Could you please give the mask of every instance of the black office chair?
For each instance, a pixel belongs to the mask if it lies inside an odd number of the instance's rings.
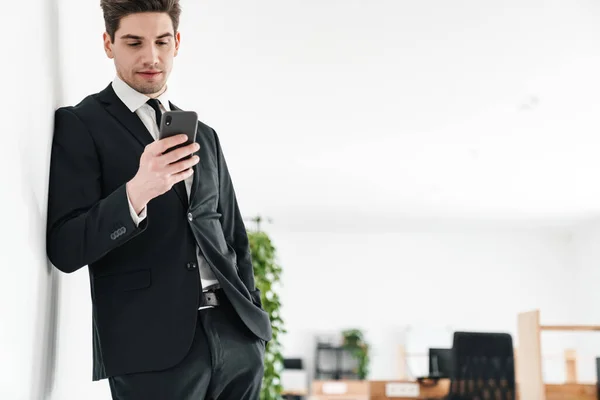
[[[514,360],[512,337],[508,334],[494,333],[455,332],[453,344],[453,366],[451,374],[450,392],[446,399],[451,400],[515,400],[516,396],[515,383]]]

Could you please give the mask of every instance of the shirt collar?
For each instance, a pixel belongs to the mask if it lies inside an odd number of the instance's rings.
[[[128,108],[132,112],[136,111],[148,101],[150,97],[137,91],[132,88],[119,77],[116,75],[112,83],[113,88],[116,94],[119,98]],[[168,92],[168,88],[157,98],[161,103],[167,112],[171,110]]]

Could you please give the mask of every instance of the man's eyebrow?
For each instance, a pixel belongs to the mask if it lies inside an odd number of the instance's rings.
[[[126,34],[122,36],[119,38],[124,39],[130,39],[141,40],[144,38],[139,36],[131,34]]]
[[[143,37],[131,34],[126,34],[119,37],[122,39],[127,39],[140,40],[140,41],[144,39]],[[156,37],[158,38],[156,39],[160,39],[168,37],[173,37],[173,34],[171,33],[165,33]]]

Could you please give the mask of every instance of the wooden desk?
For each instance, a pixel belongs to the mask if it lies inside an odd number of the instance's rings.
[[[348,389],[347,393],[333,394],[324,394],[322,390],[327,381],[313,381],[313,395],[308,399],[315,400],[396,400],[400,397],[386,397],[386,384],[391,383],[405,382],[412,383],[416,382],[408,381],[395,380],[393,381],[332,381],[343,384],[346,383]],[[596,386],[592,384],[545,384],[545,395],[547,400],[596,400]],[[450,383],[449,379],[443,379],[438,381],[437,385],[431,385],[427,383],[420,384],[420,392],[418,397],[402,397],[403,400],[441,399],[448,394]],[[519,399],[518,393],[516,398]]]
[[[386,386],[391,383],[407,383],[414,384],[417,382],[404,380],[382,381],[314,381],[312,387],[312,396],[309,397],[310,400],[386,400],[390,399],[395,400],[399,400],[401,397],[386,397]],[[449,393],[449,389],[450,381],[446,379],[438,380],[437,384],[425,383],[419,385],[419,397],[402,397],[401,400],[413,400],[437,398],[442,398]],[[340,389],[343,385],[348,390],[344,393],[340,392],[336,394],[327,393],[326,388],[332,384],[331,388]]]
[[[304,390],[285,390],[280,394],[283,396],[287,396],[304,397],[308,395],[308,393]]]
[[[442,379],[437,382],[437,384],[429,383],[420,383],[420,393],[418,397],[411,398],[409,397],[402,397],[401,400],[413,400],[437,398],[441,399],[449,393],[450,381],[446,379]],[[389,400],[387,399],[399,400],[399,397],[386,397],[386,385],[391,382],[403,382],[401,381],[370,381],[370,400]]]
[[[546,400],[593,400],[597,399],[596,392],[596,385],[590,384],[546,384],[545,387]]]

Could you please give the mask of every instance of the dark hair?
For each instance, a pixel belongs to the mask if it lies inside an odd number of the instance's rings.
[[[103,11],[106,30],[114,44],[115,34],[119,27],[121,19],[131,14],[146,12],[161,12],[168,13],[172,21],[175,33],[178,31],[179,19],[181,12],[181,8],[178,0],[101,0],[100,5]]]

